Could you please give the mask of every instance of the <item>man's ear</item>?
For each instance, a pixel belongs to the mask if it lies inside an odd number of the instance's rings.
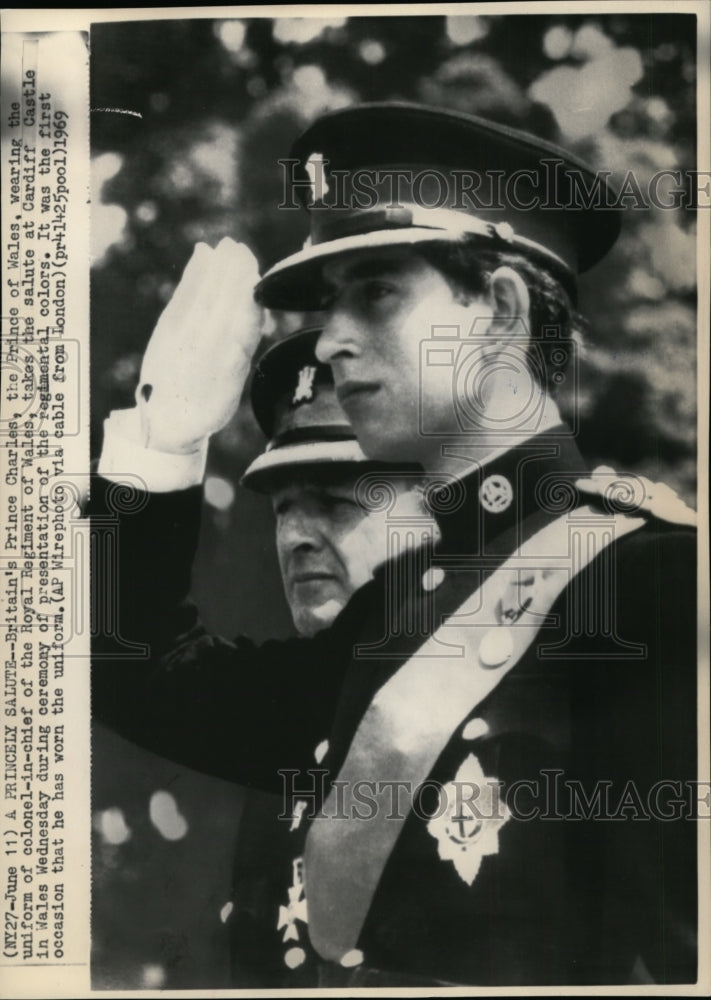
[[[508,266],[501,266],[490,276],[489,295],[494,312],[494,318],[489,330],[495,340],[502,343],[514,338],[519,339],[530,334],[530,297],[527,285],[516,270]]]

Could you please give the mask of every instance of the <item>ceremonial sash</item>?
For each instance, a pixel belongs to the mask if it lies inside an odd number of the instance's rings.
[[[455,730],[520,660],[537,635],[555,601],[572,579],[611,543],[642,526],[646,518],[602,514],[586,506],[559,518],[538,531],[496,570],[378,691],[362,718],[333,789],[309,829],[304,858],[309,935],[314,948],[324,959],[339,962],[355,948],[382,873],[400,834],[418,787],[426,780]],[[501,623],[501,598],[523,576],[536,572],[536,585],[514,623]],[[363,818],[363,803],[353,795],[369,781],[369,799],[377,805]],[[442,657],[443,641],[459,648],[452,656]],[[393,810],[393,786],[400,789],[399,809]]]

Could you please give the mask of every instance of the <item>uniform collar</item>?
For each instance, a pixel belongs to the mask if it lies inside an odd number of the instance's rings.
[[[531,521],[537,524],[561,515],[570,505],[574,481],[589,470],[576,445],[570,429],[563,423],[504,451],[496,453],[482,463],[470,464],[463,475],[455,479],[444,489],[433,491],[429,502],[442,534],[435,553],[445,555],[468,554],[493,554],[502,550],[502,538],[509,541],[504,547],[512,551],[521,543],[520,528],[524,522]]]

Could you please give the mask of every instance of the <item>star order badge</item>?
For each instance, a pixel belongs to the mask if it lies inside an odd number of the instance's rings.
[[[478,873],[484,856],[499,853],[499,831],[512,815],[498,796],[498,780],[486,776],[476,756],[470,754],[463,762],[453,780],[442,787],[437,812],[428,822],[428,832],[438,841],[438,854],[441,859],[452,861],[458,874],[468,885],[472,884]]]

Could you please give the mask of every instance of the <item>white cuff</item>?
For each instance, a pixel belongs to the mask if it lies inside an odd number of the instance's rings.
[[[144,447],[141,441],[140,412],[135,408],[113,411],[104,422],[104,441],[98,468],[99,474],[114,482],[124,481],[127,477],[136,478],[143,480],[143,488],[150,492],[169,492],[184,489],[201,483],[204,476],[209,439],[205,438],[196,451],[186,454],[176,454],[158,451]]]

